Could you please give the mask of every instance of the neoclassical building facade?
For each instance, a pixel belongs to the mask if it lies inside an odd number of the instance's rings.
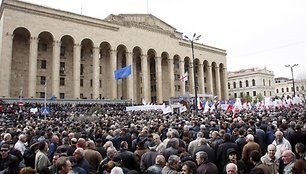
[[[196,86],[199,94],[210,94],[221,99],[228,99],[226,51],[218,48],[194,42],[194,60],[191,53],[191,43],[183,38],[183,33],[179,32],[174,28],[151,14],[130,14],[110,15],[103,20],[20,1],[12,0],[3,0],[1,6],[0,33],[0,97],[9,97],[42,98],[46,95],[64,99],[78,99],[82,98],[95,99],[122,99],[160,103],[167,101],[170,97],[183,95],[187,93],[194,94],[194,76],[198,82]],[[132,74],[126,78],[116,81],[114,77],[114,70],[127,66],[132,64]],[[180,75],[188,72],[188,81],[184,82],[180,81]]]
[[[232,98],[237,98],[237,97],[241,98],[246,95],[251,97],[254,99],[257,95],[261,94],[264,97],[274,97],[275,95],[274,73],[273,72],[266,69],[266,68],[262,69],[258,68],[251,68],[247,69],[243,69],[238,71],[228,72],[228,83],[229,97]]]

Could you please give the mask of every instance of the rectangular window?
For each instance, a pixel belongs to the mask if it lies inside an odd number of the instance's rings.
[[[60,74],[64,74],[65,72],[65,62],[60,62]]]
[[[246,95],[249,96],[249,92],[246,92]]]
[[[253,96],[256,96],[256,91],[253,91]]]
[[[93,80],[91,78],[90,83],[90,87],[94,86],[93,85]]]
[[[64,99],[65,97],[65,93],[60,93],[60,99]]]
[[[80,94],[80,99],[83,99],[84,97],[83,93]]]
[[[243,95],[243,92],[240,92],[240,96],[242,99]]]
[[[80,79],[80,86],[83,87],[83,79]]]
[[[66,50],[65,46],[61,46],[60,49],[60,55],[61,57],[65,56],[65,48]]]
[[[237,98],[237,93],[234,93],[234,98]]]
[[[46,77],[45,76],[41,76],[40,79],[40,83],[41,85],[45,85],[46,79]]]
[[[99,88],[103,87],[102,86],[102,82],[103,81],[99,80]]]
[[[98,67],[100,68],[99,71],[101,75],[102,73],[102,66]]]
[[[60,86],[65,86],[65,78],[61,77],[60,80]]]
[[[45,92],[40,92],[39,94],[39,98],[45,98]]]
[[[47,61],[45,60],[41,60],[41,64],[40,68],[42,69],[46,69],[47,63]]]
[[[80,66],[80,75],[84,75],[84,67],[82,63]]]

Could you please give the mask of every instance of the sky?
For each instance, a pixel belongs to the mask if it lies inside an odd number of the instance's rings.
[[[186,35],[192,37],[194,32],[201,36],[199,43],[223,49],[227,51],[227,67],[228,71],[235,71],[255,67],[262,68],[266,68],[274,73],[275,77],[286,77],[291,78],[291,69],[284,66],[289,65],[298,64],[294,69],[294,79],[306,79],[306,0],[22,0],[32,3],[101,19],[103,19],[110,14],[151,14],[162,20]]]

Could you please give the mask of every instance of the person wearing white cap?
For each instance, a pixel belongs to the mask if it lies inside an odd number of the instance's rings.
[[[282,131],[276,131],[275,134],[275,140],[271,143],[274,144],[276,147],[276,151],[275,155],[277,159],[281,158],[281,154],[283,150],[283,149],[292,150],[292,147],[290,143],[284,136]]]

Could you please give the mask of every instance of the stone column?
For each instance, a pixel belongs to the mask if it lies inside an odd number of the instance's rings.
[[[174,77],[174,68],[173,59],[171,58],[168,59],[169,63],[169,67],[170,81],[170,97],[171,97],[175,96],[175,92]],[[167,74],[162,74],[165,75]]]
[[[29,70],[28,87],[28,97],[31,98],[35,98],[36,96],[36,88],[37,70],[37,59],[38,41],[39,39],[35,37],[31,37],[30,40],[30,45],[29,62]]]
[[[117,81],[115,79],[114,72],[117,68],[117,50],[110,50],[110,71],[112,71],[108,74],[110,74],[110,82],[109,80],[110,84],[111,88],[110,87],[111,93],[111,99],[117,99]]]
[[[53,95],[57,98],[59,98],[59,79],[60,61],[60,50],[61,42],[59,41],[53,41],[53,48],[52,71],[52,95]]]
[[[180,61],[179,64],[180,72],[180,76],[184,75],[185,74],[184,70],[185,72],[184,65],[184,61]],[[186,91],[185,86],[185,82],[183,81],[181,81],[181,95],[184,95]]]
[[[75,99],[79,99],[80,97],[80,63],[81,49],[81,45],[79,44],[75,44],[73,48],[74,48],[73,57],[73,73],[74,91],[74,95],[73,95]]]
[[[134,86],[134,82],[133,84],[134,78],[133,74],[134,70],[133,61],[133,55],[132,57],[133,53],[131,52],[126,52],[126,66],[131,65],[132,69],[132,71],[131,75],[128,76],[126,81],[127,83],[127,90],[126,88],[127,95],[127,99],[131,100],[133,101],[135,97],[134,96],[134,90],[133,92]]]
[[[209,65],[207,65],[207,88],[208,94],[211,94],[213,99],[214,96],[213,89],[212,71],[212,67]]]
[[[220,80],[220,76],[219,67],[216,67],[215,71],[216,77],[216,87],[217,97],[220,101],[221,97],[221,91]]]
[[[160,104],[163,102],[162,85],[162,70],[161,61],[161,57],[157,57],[155,58],[156,66],[156,77],[157,93],[157,103]]]
[[[220,84],[224,86],[224,92],[223,90],[224,98],[224,99],[228,100],[229,99],[228,90],[228,81],[227,68],[223,68],[223,77],[222,81],[223,79],[223,84]]]
[[[189,86],[189,92],[192,94],[194,94],[194,73],[193,69],[194,67],[192,61],[189,65],[189,72],[188,76]]]
[[[100,69],[99,58],[100,48],[98,47],[94,47],[92,48],[93,50],[93,78],[92,76],[93,80],[93,99],[99,99],[99,79],[100,81],[99,74],[99,67]]]
[[[151,101],[150,96],[150,87],[149,78],[148,61],[148,56],[146,55],[141,55],[141,62],[142,78],[142,88],[143,98],[146,103],[150,102]]]
[[[0,96],[9,97],[10,95],[11,71],[12,57],[13,45],[13,41],[14,35],[9,33],[6,33],[2,38],[2,43],[0,65]]]
[[[198,79],[198,88],[199,94],[203,94],[205,93],[204,78],[204,73],[203,64],[199,64],[198,69],[199,76]]]

